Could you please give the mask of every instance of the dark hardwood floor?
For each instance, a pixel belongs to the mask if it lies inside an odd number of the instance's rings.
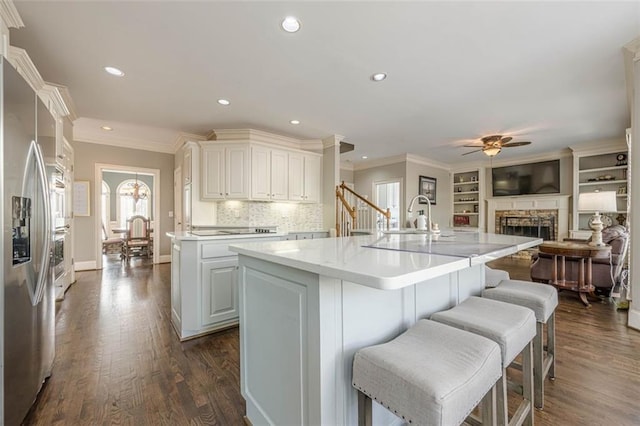
[[[52,376],[47,382],[24,424],[32,425],[243,425],[244,403],[239,390],[239,345],[237,328],[183,343],[179,342],[170,324],[170,264],[125,266],[119,263],[108,263],[105,271],[77,273],[78,281],[69,290],[64,301],[59,304],[56,322],[56,359]],[[617,311],[611,302],[593,300],[591,309],[584,308],[574,292],[561,292],[557,315],[557,378],[555,382],[547,382],[545,410],[535,412],[537,425],[640,425],[640,332],[626,328],[627,315],[625,311]],[[514,279],[528,279],[528,262],[515,259],[494,261],[491,266],[508,270]]]

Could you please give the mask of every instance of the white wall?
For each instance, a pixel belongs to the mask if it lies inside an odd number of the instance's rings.
[[[448,227],[451,221],[452,213],[452,189],[450,181],[450,172],[445,169],[424,165],[409,161],[406,168],[405,191],[405,206],[409,207],[409,202],[414,196],[418,194],[419,176],[426,176],[436,179],[436,203],[432,207],[432,222],[439,224],[440,228],[444,228]],[[414,209],[413,218],[417,216],[418,203]],[[419,205],[421,209],[425,209],[425,214],[427,205]],[[407,218],[412,222],[412,218]]]

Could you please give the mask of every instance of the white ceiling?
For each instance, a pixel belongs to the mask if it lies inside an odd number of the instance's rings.
[[[11,31],[11,44],[26,49],[45,80],[68,86],[79,114],[88,123],[114,123],[116,138],[119,122],[201,134],[215,128],[255,128],[304,139],[316,139],[339,133],[357,149],[345,157],[358,162],[363,154],[371,159],[406,153],[415,154],[451,164],[479,160],[483,153],[459,156],[468,150],[458,146],[491,133],[515,135],[514,140],[532,140],[532,145],[502,150],[501,157],[532,155],[585,142],[623,137],[631,122],[626,97],[622,47],[640,34],[640,2],[232,2],[14,1],[26,27]],[[280,21],[287,15],[296,15],[303,25],[297,34],[288,34],[279,28]],[[102,70],[105,65],[119,66],[127,74],[122,78],[111,77]],[[389,74],[385,82],[373,83],[369,75],[381,71]],[[227,108],[215,103],[219,97],[231,100]],[[300,126],[288,124],[291,119],[301,120]]]

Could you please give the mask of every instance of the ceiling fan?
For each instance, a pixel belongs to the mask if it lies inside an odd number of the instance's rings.
[[[509,136],[495,135],[492,135],[481,138],[483,146],[481,147],[477,145],[463,145],[466,147],[480,148],[475,150],[464,153],[461,155],[467,155],[472,153],[482,151],[486,156],[492,157],[500,153],[502,148],[515,147],[532,144],[528,141],[510,142],[513,138]]]

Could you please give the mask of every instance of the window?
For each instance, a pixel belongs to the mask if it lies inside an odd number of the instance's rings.
[[[118,195],[116,200],[117,206],[118,223],[120,227],[125,228],[127,219],[134,215],[139,215],[151,218],[151,192],[149,188],[145,183],[135,179],[127,179],[120,183],[117,190]]]

